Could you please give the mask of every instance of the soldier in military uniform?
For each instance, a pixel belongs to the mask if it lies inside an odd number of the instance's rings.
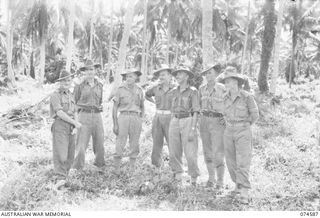
[[[171,109],[172,117],[169,128],[169,147],[170,165],[172,169],[175,181],[179,187],[182,183],[183,165],[182,160],[183,150],[186,157],[188,166],[188,173],[191,178],[191,184],[196,187],[197,181],[197,177],[200,175],[197,161],[198,149],[198,145],[196,128],[198,115],[200,109],[198,92],[195,88],[190,86],[188,81],[195,75],[189,69],[181,68],[171,73],[176,79],[179,85],[172,90],[172,105]]]
[[[103,85],[95,76],[95,71],[93,62],[91,60],[87,60],[84,67],[80,68],[84,71],[85,78],[80,84],[75,87],[74,94],[75,101],[77,108],[79,122],[83,125],[79,132],[77,141],[76,150],[76,156],[73,167],[77,169],[83,169],[85,162],[85,154],[90,138],[92,137],[93,150],[95,157],[94,166],[101,167],[105,165],[104,154],[104,131],[101,113],[102,110]]]
[[[231,193],[232,196],[236,196],[241,203],[248,203],[249,199],[248,191],[251,187],[249,179],[249,173],[252,156],[252,134],[251,125],[256,122],[259,116],[258,108],[253,96],[253,95],[248,92],[241,89],[241,87],[245,81],[241,75],[237,71],[235,67],[227,67],[221,78],[221,82],[224,83],[227,90],[227,93],[224,99],[224,115],[226,123],[226,128],[224,132],[224,141],[226,162],[230,176],[235,185],[235,189]]]
[[[172,82],[172,77],[171,75],[172,69],[166,65],[162,65],[161,68],[157,69],[154,73],[154,77],[159,79],[159,84],[152,87],[146,91],[145,98],[156,105],[156,113],[153,119],[152,124],[152,129],[153,147],[151,157],[152,164],[157,167],[161,167],[162,163],[161,155],[165,137],[167,144],[169,141],[169,126],[171,118],[171,113],[170,108],[171,110],[172,93],[170,92],[174,87]]]
[[[73,132],[75,129],[73,128],[81,129],[81,123],[74,119],[75,109],[75,104],[72,93],[69,90],[71,86],[71,74],[65,70],[61,72],[60,77],[57,81],[59,81],[60,85],[59,89],[52,94],[50,98],[50,114],[54,119],[51,129],[53,137],[53,157],[54,173],[56,174],[58,182],[56,186],[61,186],[65,184],[65,180],[72,165],[74,159],[75,147],[75,136]]]
[[[120,170],[121,160],[123,156],[123,151],[129,136],[129,143],[130,171],[134,172],[136,159],[139,153],[139,140],[142,129],[142,118],[144,115],[144,96],[142,88],[135,84],[141,74],[140,70],[132,69],[121,74],[125,80],[119,87],[116,91],[114,98],[113,113],[113,133],[117,136],[116,141],[116,145],[114,157],[114,172],[116,175],[120,175]],[[120,113],[118,117],[118,112]]]
[[[216,82],[216,79],[222,67],[218,64],[212,65],[206,68],[201,74],[205,76],[207,83],[201,86],[199,90],[200,96],[201,115],[199,120],[200,134],[202,141],[204,157],[208,172],[209,176],[206,187],[214,187],[218,189],[222,189],[224,182],[224,173],[225,171],[224,156],[223,135],[225,127],[223,117],[223,97],[225,93],[225,88],[223,84]]]

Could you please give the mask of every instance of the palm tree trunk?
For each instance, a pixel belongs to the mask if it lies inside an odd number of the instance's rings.
[[[203,61],[203,68],[207,67],[212,62],[213,58],[212,39],[212,29],[213,25],[212,21],[213,13],[213,4],[212,0],[202,0],[202,41]]]
[[[179,45],[177,39],[175,45],[176,50],[175,53],[174,66],[177,66],[178,65],[178,61],[179,49]]]
[[[7,66],[8,78],[9,78],[12,85],[16,84],[15,83],[15,79],[13,70],[12,65],[12,60],[13,38],[13,30],[11,24],[11,15],[12,11],[10,6],[10,0],[8,0],[7,3],[8,8],[7,9],[7,34],[6,38],[7,44],[6,54],[7,58]]]
[[[47,19],[47,13],[48,15],[47,6],[47,0],[42,0],[42,5],[40,11],[40,21],[41,23],[39,28],[40,28],[39,32],[40,40],[40,68],[39,77],[38,79],[40,84],[43,84],[45,72],[45,60],[46,54],[45,52],[46,48],[47,32],[48,24],[47,20],[43,20],[46,19]]]
[[[151,33],[147,31],[147,35],[146,33],[147,38],[145,55],[145,63],[144,68],[146,71],[146,76],[148,73],[149,72],[151,71],[148,69],[149,64],[148,66],[149,53],[150,43],[149,43],[150,41]]]
[[[45,49],[46,36],[44,36],[45,38],[44,37],[41,41],[40,48],[40,68],[39,77],[38,79],[40,84],[43,84],[44,80],[45,68]]]
[[[247,21],[246,35],[245,40],[243,51],[241,62],[241,74],[244,74],[245,66],[246,55],[247,45],[249,33],[250,17],[250,8],[251,10],[250,6],[251,0],[249,0],[248,3]]]
[[[170,59],[169,61],[170,53],[171,38],[170,23],[168,20],[168,27],[167,42],[167,46],[166,51],[167,49],[166,54],[166,63],[169,67],[170,63]],[[168,19],[169,21],[169,18]]]
[[[274,41],[275,33],[275,16],[274,12],[275,2],[274,0],[267,0],[265,1],[264,10],[264,30],[262,42],[262,46],[261,59],[260,69],[258,77],[258,84],[259,90],[261,93],[265,93],[269,91],[268,83],[267,79],[268,77],[268,73],[269,63],[271,56]]]
[[[107,78],[106,81],[109,81],[109,78],[108,80],[110,73],[111,75],[111,61],[112,61],[111,57],[112,53],[111,52],[112,48],[113,36],[113,1],[110,2],[111,6],[110,23],[110,31],[109,36],[108,53],[108,59],[107,72],[107,76],[106,74]]]
[[[144,19],[143,34],[142,51],[142,57],[141,66],[142,74],[140,82],[143,84],[147,81],[146,80],[147,68],[145,67],[146,57],[146,53],[147,39],[146,41],[147,33],[147,7],[148,1],[146,0],[144,0]]]
[[[228,63],[229,59],[229,49],[232,49],[229,46],[229,37],[230,39],[229,28],[228,22],[229,16],[229,0],[225,0],[227,1],[227,7],[226,22],[225,21],[226,25],[226,38],[223,45],[223,49],[225,50],[225,58],[226,56],[225,62]]]
[[[90,34],[89,49],[89,58],[92,59],[92,55],[93,39],[93,33],[94,29],[93,25],[94,17],[94,1],[90,2],[92,3],[91,7],[92,6],[91,10],[93,11],[91,11],[92,15],[90,21]]]
[[[121,77],[120,73],[122,73],[123,72],[125,68],[126,57],[128,38],[129,40],[130,30],[132,25],[134,10],[134,1],[129,1],[128,4],[125,16],[125,20],[124,29],[121,41],[119,50],[119,54],[117,70],[115,77],[115,84],[119,84],[121,81]]]
[[[69,0],[69,7],[70,15],[68,21],[69,19],[68,33],[68,37],[67,52],[66,69],[66,70],[70,71],[71,69],[71,65],[73,52],[74,40],[73,36],[74,28],[75,12],[74,8],[75,4],[74,5],[74,0]]]
[[[297,25],[299,16],[299,14],[301,7],[301,1],[298,0],[298,1],[294,3],[295,5],[293,17],[293,21],[292,36],[292,45],[291,56],[291,60],[289,76],[289,87],[290,89],[295,76],[295,53],[298,37],[298,29]],[[299,8],[298,10],[298,6],[299,4]]]
[[[108,100],[112,99],[115,93],[115,92],[121,81],[121,74],[125,69],[127,46],[133,19],[135,1],[129,1],[128,3],[124,21],[124,28],[122,38],[120,44],[118,61],[117,65],[117,69],[114,75],[114,79],[115,79],[113,83],[112,89],[109,95]]]
[[[274,60],[272,77],[270,87],[270,92],[273,94],[275,94],[276,90],[276,82],[279,72],[279,62],[280,44],[280,40],[282,25],[282,21],[283,11],[285,3],[285,1],[279,1],[279,12],[277,18],[276,30],[275,43]]]
[[[253,47],[252,46],[252,41],[250,44],[249,57],[248,63],[249,61],[248,66],[249,64],[249,69],[248,72],[249,70],[248,75],[250,75],[252,78],[252,68],[251,64],[252,56]]]
[[[169,3],[169,8],[167,24],[167,41],[168,39],[167,43],[167,47],[166,60],[166,64],[169,65],[170,65],[170,50],[172,38],[172,28],[171,24],[172,18],[174,14],[174,0],[171,0],[170,5]]]

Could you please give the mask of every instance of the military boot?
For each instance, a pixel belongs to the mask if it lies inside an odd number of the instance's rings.
[[[213,163],[206,163],[207,168],[209,176],[206,186],[208,188],[209,188],[213,187],[216,182],[215,175],[215,169]]]
[[[241,195],[237,196],[237,201],[238,199],[239,203],[244,204],[249,204],[249,189],[245,188],[241,188],[240,193],[240,194]]]
[[[225,166],[223,165],[221,165],[216,168],[217,176],[217,182],[216,189],[222,189],[224,184],[224,180]]]

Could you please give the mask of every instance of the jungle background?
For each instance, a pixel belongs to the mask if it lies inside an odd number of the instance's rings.
[[[0,206],[0,210],[320,210],[320,79],[320,0],[147,0],[128,1],[122,0],[67,0],[0,0]],[[146,102],[146,115],[140,141],[140,152],[137,171],[130,177],[127,172],[127,159],[122,165],[122,175],[118,178],[111,173],[115,138],[112,132],[111,103],[107,98],[121,81],[120,72],[133,66],[141,69],[143,73],[140,83],[145,89],[153,84],[152,71],[164,63],[174,67],[185,64],[198,74],[211,61],[225,65],[231,64],[248,77],[260,111],[260,119],[253,128],[253,158],[251,172],[252,189],[251,193],[252,199],[249,205],[240,205],[230,199],[225,194],[234,187],[226,171],[226,190],[220,193],[204,187],[207,177],[200,141],[198,158],[201,171],[200,184],[195,190],[187,186],[181,191],[175,190],[170,183],[170,169],[168,165],[168,148],[164,148],[164,167],[159,175],[151,165],[150,156],[152,147],[151,124],[155,108],[151,103]],[[52,123],[49,113],[49,96],[57,86],[55,82],[63,68],[72,71],[75,84],[80,81],[79,67],[89,58],[100,64],[98,77],[104,82],[104,113],[105,143],[107,166],[100,170],[93,166],[93,153],[91,147],[87,152],[87,163],[84,170],[71,175],[65,188],[57,190],[53,184],[51,140],[50,128]],[[203,80],[198,75],[192,83],[197,87]]]

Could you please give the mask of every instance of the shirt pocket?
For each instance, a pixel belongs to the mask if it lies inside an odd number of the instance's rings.
[[[203,96],[201,98],[201,105],[202,109],[207,109],[209,106],[209,99],[207,95]]]
[[[69,98],[67,96],[63,96],[61,99],[61,105],[63,109],[64,112],[67,112],[69,109]]]
[[[134,95],[133,99],[134,97],[134,101],[135,105],[140,106],[141,101],[142,97],[142,94],[138,93],[134,94]]]
[[[171,100],[171,108],[177,108],[178,106],[177,97],[175,96],[173,96]]]
[[[122,95],[121,97],[120,95],[119,101],[120,105],[126,105],[130,104],[131,98],[131,96],[127,95]]]
[[[189,99],[189,96],[185,96],[181,97],[181,105],[186,111],[190,111],[188,110],[192,107],[191,102]]]
[[[235,109],[236,110],[235,113],[237,117],[242,118],[247,118],[248,116],[248,107],[247,109],[246,105],[237,105]]]

